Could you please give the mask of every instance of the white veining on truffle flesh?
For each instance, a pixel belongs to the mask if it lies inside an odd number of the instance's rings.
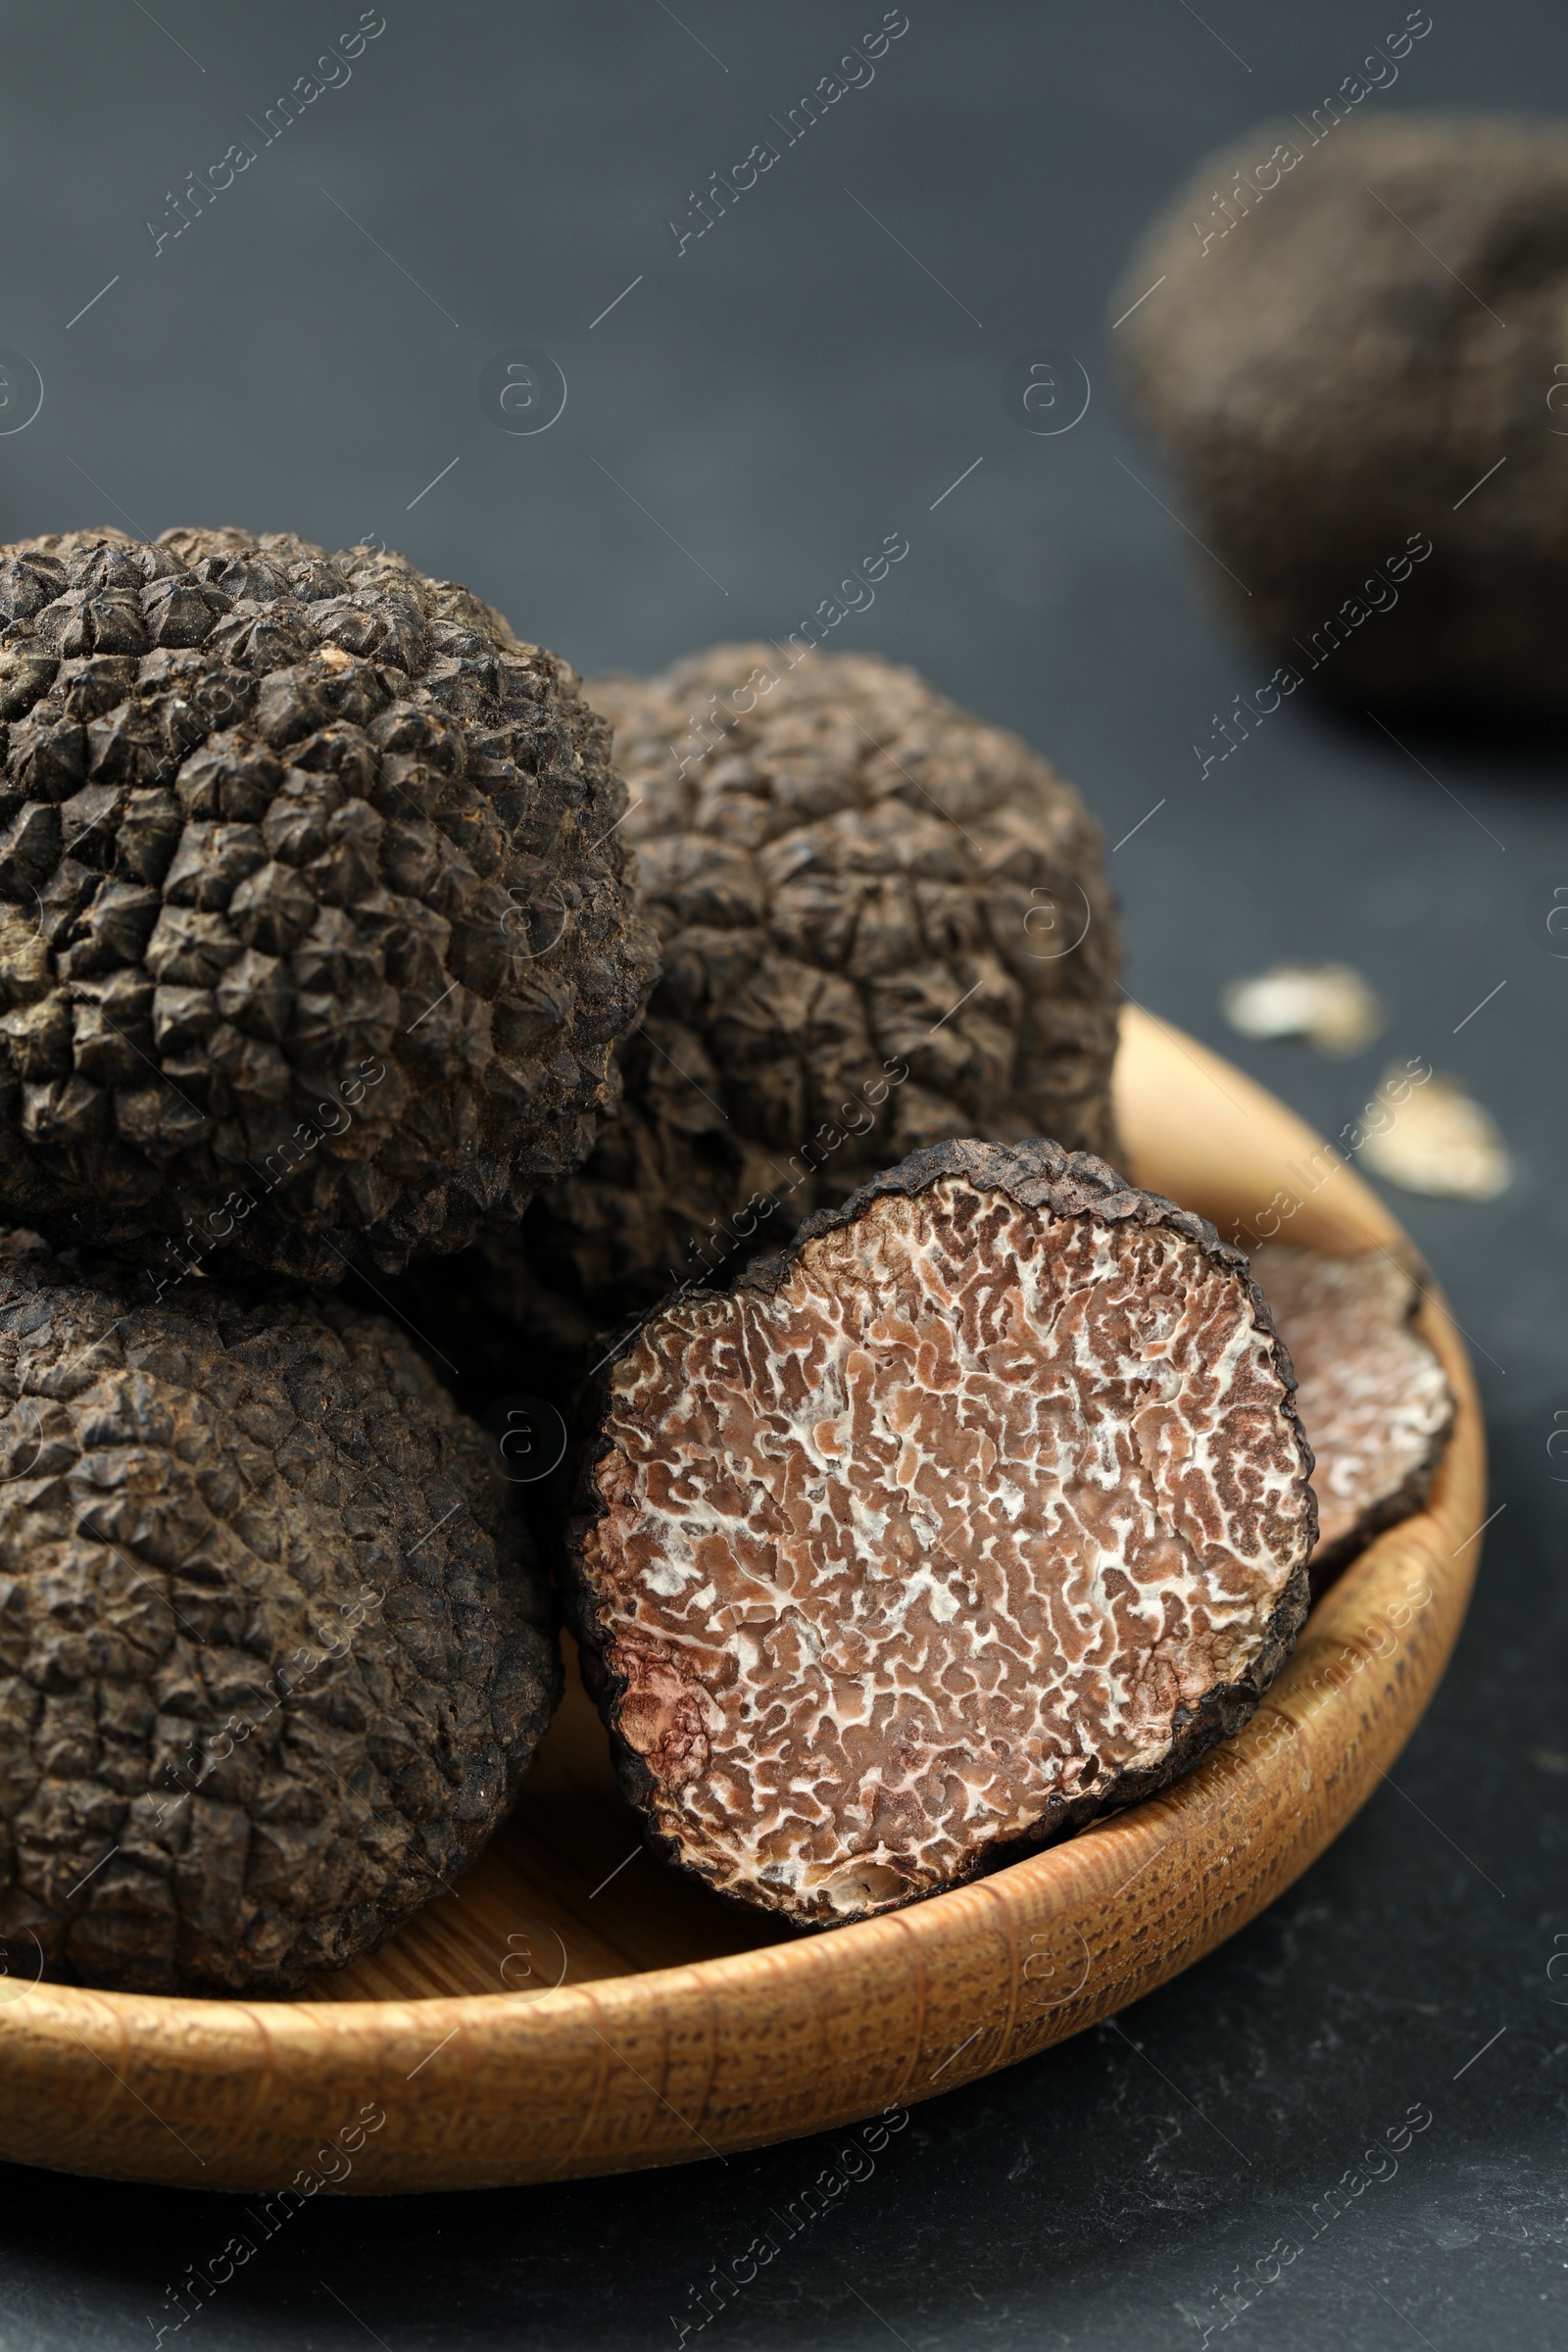
[[[1373,1532],[1421,1504],[1451,1426],[1454,1398],[1434,1348],[1412,1327],[1418,1293],[1413,1276],[1383,1250],[1344,1258],[1271,1243],[1253,1253],[1252,1267],[1290,1350],[1299,1385],[1297,1405],[1317,1461],[1312,1480],[1318,1500],[1319,1538],[1312,1573],[1343,1564]]]
[[[1051,1213],[958,1178],[877,1199],[852,1222],[807,1241],[780,1285],[680,1301],[646,1328],[615,1369],[581,1562],[620,1737],[648,1770],[654,1824],[710,1883],[753,1901],[823,1921],[883,1908],[968,1875],[990,1849],[1045,1832],[1072,1801],[1162,1765],[1204,1698],[1239,1682],[1280,1637],[1279,1609],[1312,1543],[1312,1508],[1286,1379],[1244,1278],[1168,1225]]]

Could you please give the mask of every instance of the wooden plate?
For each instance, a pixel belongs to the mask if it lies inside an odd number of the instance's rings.
[[[1483,1435],[1468,1362],[1451,1320],[1434,1295],[1422,1314],[1459,1398],[1454,1434],[1429,1508],[1377,1540],[1313,1612],[1287,1668],[1249,1727],[1169,1792],[982,1882],[885,1918],[802,1939],[771,1930],[651,1862],[616,1792],[596,1716],[575,1688],[555,1724],[517,1812],[458,1890],[430,1905],[390,1943],[291,2003],[161,1998],[0,1981],[0,2155],[56,2169],[203,2188],[394,2191],[530,2181],[687,2161],[814,2132],[922,2099],[1033,2053],[1128,2005],[1210,1950],[1273,1900],[1328,1844],[1376,1787],[1427,1705],[1461,1623],[1486,1518]],[[1136,1008],[1126,1015],[1118,1073],[1118,1113],[1132,1174],[1219,1222],[1270,1227],[1293,1199],[1288,1237],[1339,1253],[1402,1243],[1398,1227],[1373,1194],[1269,1095],[1192,1040]]]

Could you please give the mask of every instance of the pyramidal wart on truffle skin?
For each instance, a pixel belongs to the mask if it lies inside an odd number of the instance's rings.
[[[561,1690],[547,1587],[492,1446],[462,1416],[396,1327],[328,1296],[245,1299],[196,1275],[155,1305],[126,1267],[50,1252],[35,1235],[0,1232],[0,1934],[13,1979],[40,1972],[124,1989],[285,1993],[375,1945],[474,1859],[513,1796]]]
[[[1245,1259],[1199,1217],[1130,1186],[1102,1160],[1037,1140],[1010,1147],[965,1141],[925,1149],[806,1225],[790,1248],[750,1264],[730,1289],[674,1299],[623,1342],[600,1385],[570,1537],[569,1604],[626,1789],[662,1851],[723,1892],[807,1927],[867,1917],[938,1890],[1164,1785],[1245,1722],[1286,1658],[1304,1614],[1317,1515],[1291,1365]]]
[[[395,1269],[414,1251],[448,1252],[518,1217],[537,1186],[580,1161],[616,1091],[612,1045],[636,1018],[655,971],[651,937],[637,914],[607,729],[559,657],[517,640],[504,618],[462,587],[425,579],[401,558],[361,547],[333,555],[284,533],[178,529],[150,546],[109,529],[43,538],[0,549],[0,1206],[54,1237],[174,1265],[214,1250],[311,1281],[336,1281],[348,1263]]]
[[[643,1024],[618,1050],[625,1101],[585,1165],[542,1193],[520,1231],[484,1247],[491,1273],[478,1287],[525,1326],[576,1345],[668,1292],[782,1240],[813,1209],[841,1200],[877,1168],[941,1138],[1053,1136],[1070,1149],[1113,1150],[1110,1083],[1119,1001],[1119,915],[1103,875],[1100,832],[1075,791],[1018,737],[960,710],[911,670],[875,658],[812,653],[791,668],[772,646],[750,644],[711,648],[652,678],[600,677],[586,691],[615,725],[615,757],[633,799],[624,830],[637,848],[643,896],[661,938],[663,972]]]

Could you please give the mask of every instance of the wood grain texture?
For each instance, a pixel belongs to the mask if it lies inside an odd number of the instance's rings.
[[[26,1952],[12,1951],[0,1989],[0,2155],[56,2169],[198,2187],[243,2189],[391,2191],[540,2180],[685,2161],[803,2134],[933,2095],[1073,2034],[1167,1981],[1257,1914],[1307,1867],[1374,1790],[1430,1698],[1462,1622],[1486,1518],[1484,1445],[1475,1392],[1459,1334],[1429,1287],[1420,1323],[1443,1358],[1459,1401],[1454,1436],[1426,1510],[1377,1539],[1312,1613],[1286,1669],[1247,1730],[1168,1792],[977,1884],[874,1921],[804,1938],[739,1911],[653,1864],[616,1790],[597,1719],[574,1680],[516,1812],[473,1872],[383,1947],[294,2002],[219,2001],[105,1993],[27,1982]],[[1132,1007],[1124,1021],[1116,1102],[1130,1173],[1232,1230],[1294,1199],[1287,1237],[1343,1253],[1377,1245],[1409,1254],[1396,1220],[1349,1169],[1331,1170],[1318,1138],[1262,1090],[1183,1034]]]

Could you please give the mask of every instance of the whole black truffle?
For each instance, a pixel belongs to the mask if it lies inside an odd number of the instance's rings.
[[[626,1341],[604,1375],[571,1535],[571,1605],[625,1788],[665,1852],[722,1891],[802,1924],[830,1924],[900,1906],[1162,1786],[1248,1719],[1304,1617],[1316,1515],[1290,1365],[1245,1259],[1200,1218],[1128,1185],[1101,1160],[1040,1141],[1009,1147],[958,1141],[920,1152],[808,1224],[790,1248],[749,1264],[733,1287],[669,1302]]]
[[[14,1977],[42,1972],[133,1989],[283,1992],[375,1945],[475,1856],[508,1804],[560,1693],[546,1587],[493,1447],[457,1410],[396,1328],[328,1298],[247,1301],[195,1275],[158,1305],[140,1303],[125,1270],[52,1257],[35,1236],[8,1234],[0,1250],[0,1929]]]
[[[1568,375],[1561,320],[1568,290],[1568,136],[1559,124],[1458,115],[1334,118],[1320,111],[1310,125],[1293,119],[1262,125],[1205,161],[1141,245],[1113,307],[1149,295],[1117,330],[1137,406],[1167,454],[1195,532],[1219,563],[1194,559],[1240,623],[1302,677],[1344,697],[1560,707],[1568,697]]]
[[[618,1049],[625,1096],[586,1164],[542,1194],[519,1232],[489,1248],[489,1295],[524,1326],[576,1340],[787,1233],[906,1151],[948,1137],[1051,1135],[1071,1148],[1109,1150],[1120,953],[1118,914],[1102,871],[1100,833],[1073,789],[1020,740],[958,710],[910,670],[880,660],[813,653],[791,665],[775,647],[716,647],[647,680],[606,676],[588,689],[613,724],[645,901],[661,937],[664,971],[641,1027]]]
[[[154,547],[103,530],[0,548],[0,1207],[61,1241],[139,1252],[165,1272],[215,1250],[312,1281],[335,1281],[350,1262],[395,1268],[413,1251],[447,1252],[518,1216],[538,1185],[580,1161],[615,1090],[612,1046],[636,1017],[652,975],[651,940],[634,908],[607,725],[582,701],[575,673],[461,587],[425,579],[400,557],[360,548],[333,556],[286,534],[172,530]]]

